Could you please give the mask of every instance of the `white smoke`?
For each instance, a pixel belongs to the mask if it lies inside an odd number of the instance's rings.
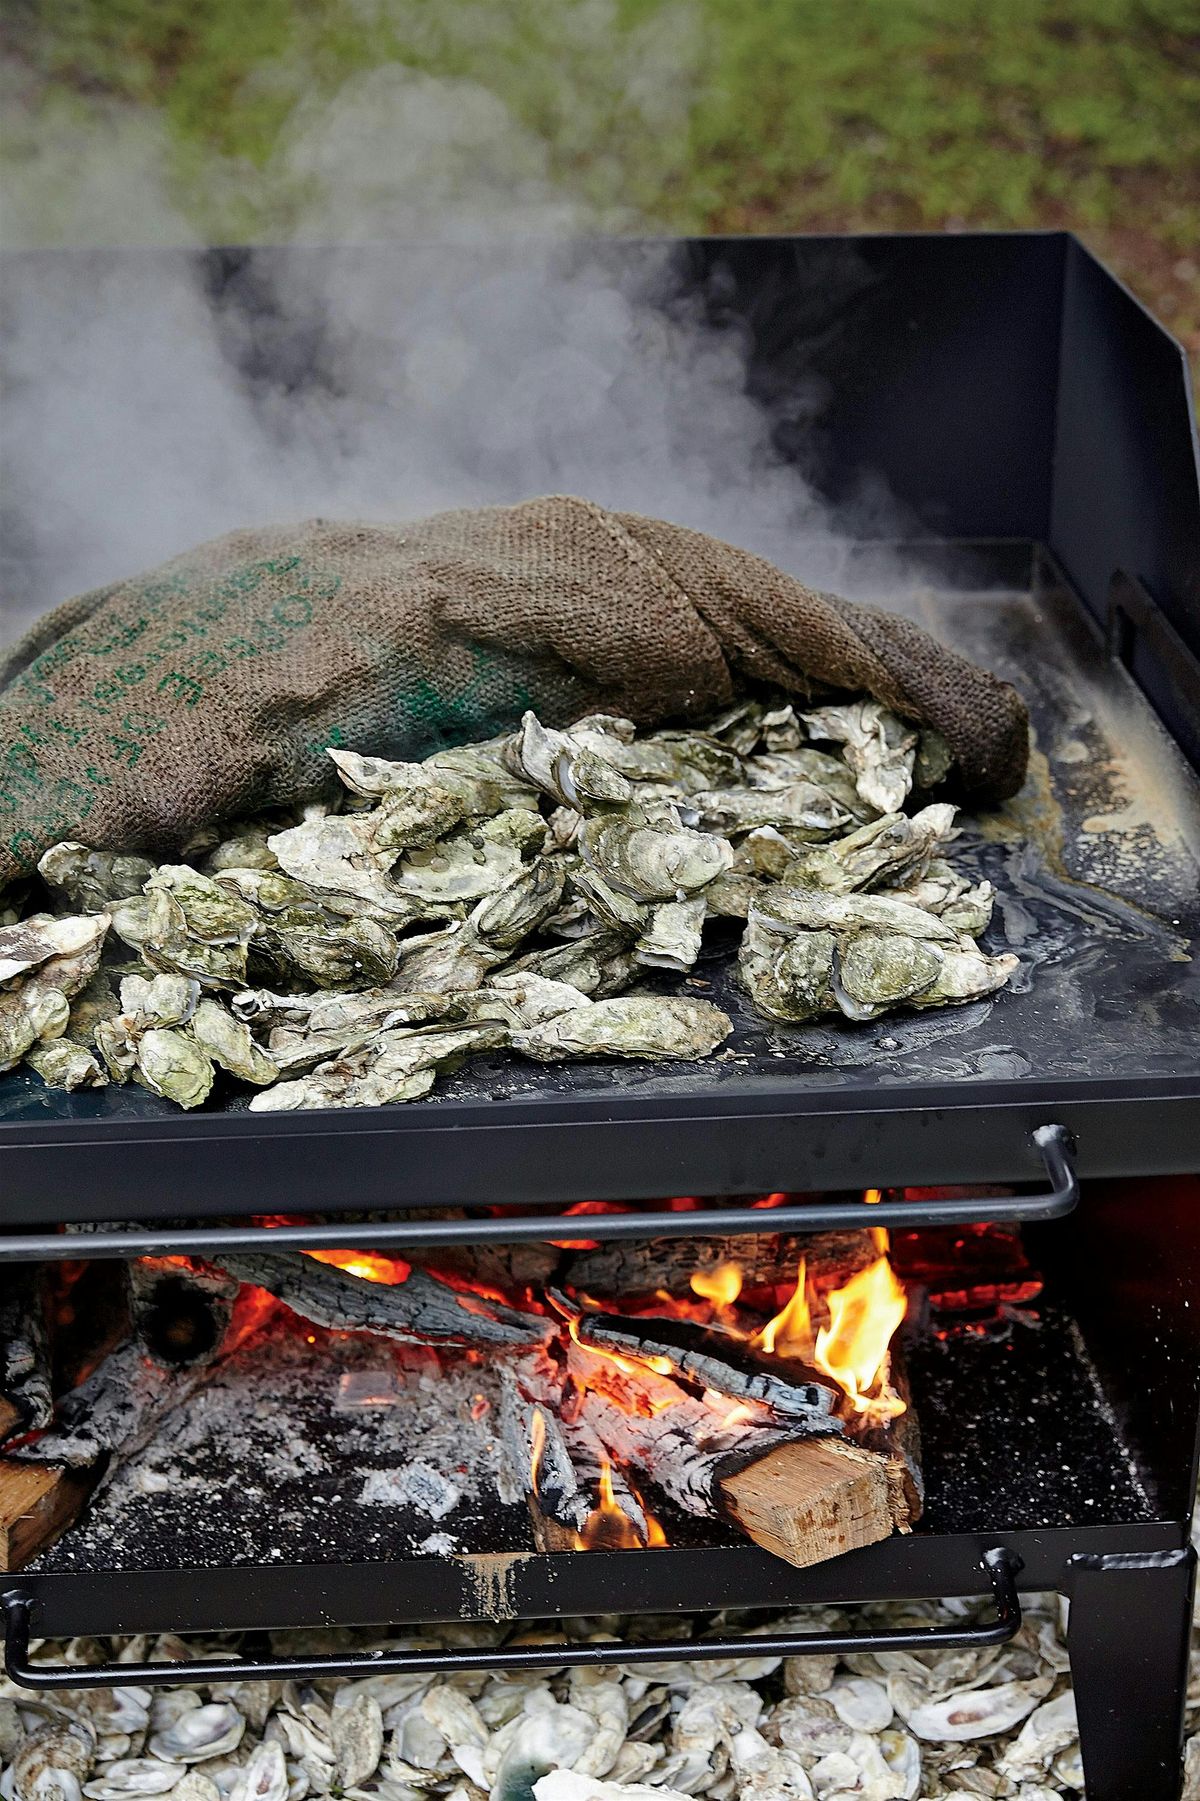
[[[695,303],[679,299],[669,251],[596,236],[637,224],[635,209],[615,203],[637,184],[582,157],[601,137],[587,70],[611,48],[612,8],[602,0],[575,10],[559,107],[544,136],[518,124],[487,86],[387,65],[349,82],[331,104],[298,99],[271,167],[256,172],[214,158],[186,209],[170,186],[168,147],[152,115],[109,110],[80,142],[63,126],[41,131],[11,196],[10,236],[151,247],[17,257],[6,278],[3,332],[5,639],[59,599],[143,569],[225,529],[320,515],[398,521],[444,507],[567,491],[692,525],[769,552],[784,535],[803,535],[815,560],[837,540],[828,511],[773,448],[768,414],[745,394],[745,345],[737,329],[706,326]],[[622,129],[646,146],[669,141],[687,112],[688,16],[667,8],[621,50]],[[270,217],[302,254],[268,250],[216,283],[200,252],[204,212],[226,219]],[[792,428],[820,410],[821,391],[800,387],[787,398]],[[583,164],[576,181],[561,174],[574,146]]]

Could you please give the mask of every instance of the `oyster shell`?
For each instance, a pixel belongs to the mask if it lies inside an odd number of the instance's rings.
[[[83,1793],[92,1801],[123,1801],[126,1795],[162,1795],[171,1790],[186,1773],[186,1766],[151,1758],[120,1758],[105,1764],[102,1774],[84,1784]]]
[[[252,1111],[284,1111],[320,1107],[381,1106],[421,1098],[432,1086],[438,1071],[455,1065],[468,1055],[504,1046],[509,1035],[500,1023],[482,1022],[440,1031],[398,1031],[381,1033],[362,1047],[316,1067],[310,1076],[264,1089],[249,1103]]]
[[[469,925],[481,939],[495,948],[508,951],[536,930],[559,905],[565,882],[565,871],[561,864],[539,857],[504,887],[481,901],[470,916]]]
[[[778,885],[751,909],[750,917],[781,933],[828,929],[840,935],[874,928],[953,945],[958,936],[937,917],[898,899],[879,894],[829,895],[813,889]]]
[[[220,840],[203,859],[203,871],[214,878],[228,870],[248,871],[257,870],[268,872],[278,870],[277,861],[269,846],[269,837],[279,829],[280,821],[247,820],[240,823],[229,836]]]
[[[137,1041],[135,1056],[137,1078],[154,1093],[187,1109],[201,1105],[211,1090],[214,1077],[214,1065],[201,1048],[182,1031],[154,1028],[143,1033]]]
[[[335,912],[367,915],[399,926],[420,917],[421,910],[411,895],[400,892],[387,874],[396,854],[377,850],[371,834],[368,815],[326,815],[312,818],[270,837],[267,844],[284,872],[321,898],[323,904]]]
[[[326,988],[350,989],[375,986],[389,980],[395,972],[398,960],[397,940],[384,925],[365,915],[331,922],[290,917],[272,926],[266,936],[266,945],[274,959],[293,972]]]
[[[863,823],[876,811],[865,803],[858,791],[853,775],[841,757],[806,746],[791,751],[758,755],[747,760],[744,766],[746,777],[753,787],[766,789],[787,788],[804,781],[825,790],[850,818]]]
[[[236,1020],[217,1001],[206,999],[198,1003],[190,1023],[192,1037],[205,1055],[229,1073],[257,1086],[268,1084],[278,1079],[280,1071],[275,1061],[254,1042],[248,1026]]]
[[[74,958],[87,954],[98,941],[102,941],[109,924],[107,915],[86,915],[57,918],[47,914],[35,914],[16,924],[0,927],[0,986],[25,976],[46,962]]]
[[[25,1052],[25,1061],[41,1078],[47,1086],[72,1092],[81,1088],[106,1086],[108,1077],[100,1063],[90,1050],[65,1036],[50,1041],[36,1043]]]
[[[946,955],[940,947],[908,935],[866,929],[849,936],[838,948],[833,988],[839,1005],[850,1019],[867,1020],[892,1007],[913,999],[931,989],[941,973]]]
[[[651,916],[646,904],[610,886],[594,869],[578,866],[571,871],[572,885],[589,910],[592,920],[617,933],[633,935],[641,932]]]
[[[1020,967],[1020,959],[1009,953],[991,956],[975,948],[946,947],[942,953],[942,965],[936,980],[929,988],[914,996],[911,1005],[922,1007],[964,1002],[985,997],[1003,988]]]
[[[786,1023],[802,1023],[838,1009],[833,985],[835,938],[829,931],[806,931],[790,937],[772,930],[752,915],[739,952],[739,974],[758,1011],[769,1018]]]
[[[687,900],[662,903],[653,909],[648,923],[635,944],[634,959],[638,964],[683,972],[691,968],[699,955],[702,944],[702,930],[707,911],[706,895]]]
[[[246,1720],[232,1701],[210,1702],[183,1712],[169,1725],[152,1735],[149,1741],[149,1749],[154,1756],[183,1764],[197,1763],[228,1754],[236,1748],[245,1732]]]
[[[80,1719],[45,1725],[31,1734],[15,1753],[11,1767],[13,1801],[80,1801],[81,1785],[92,1767],[96,1746],[96,1733],[88,1722]]]
[[[132,854],[95,851],[80,842],[64,841],[47,849],[38,862],[38,871],[46,885],[62,895],[70,905],[86,913],[108,912],[110,902],[139,895],[155,866],[145,858]]]
[[[725,834],[738,834],[768,826],[787,833],[792,840],[818,841],[833,837],[849,823],[850,816],[826,789],[806,781],[797,781],[788,786],[698,792],[693,797],[702,825],[709,830]]]
[[[845,758],[861,797],[880,812],[899,811],[911,788],[919,733],[876,700],[865,699],[838,706],[830,706],[802,714],[803,720],[814,738],[843,744]]]
[[[540,1061],[557,1061],[579,1057],[611,1056],[656,1059],[685,1059],[706,1056],[729,1035],[733,1024],[722,1011],[708,1002],[646,995],[627,995],[563,1013],[528,1030],[514,1031],[511,1046],[522,1054]]]
[[[884,814],[836,842],[801,854],[783,874],[785,884],[820,888],[826,892],[846,893],[873,888],[885,880],[890,886],[897,881],[919,880],[938,847],[951,835],[956,808],[939,802],[910,817],[899,813]]]
[[[642,822],[632,809],[622,817],[599,817],[585,821],[579,844],[585,860],[613,889],[639,900],[658,901],[686,898],[700,891],[732,866],[733,851],[726,841],[711,834],[698,833],[678,825]]]

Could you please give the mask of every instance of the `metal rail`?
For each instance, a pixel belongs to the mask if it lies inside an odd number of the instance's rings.
[[[805,1203],[768,1209],[734,1205],[686,1212],[656,1210],[582,1216],[566,1214],[436,1220],[401,1219],[353,1224],[311,1223],[273,1227],[254,1224],[210,1227],[102,1228],[70,1227],[61,1232],[13,1234],[0,1239],[0,1264],[48,1260],[130,1259],[143,1256],[216,1254],[248,1250],[293,1251],[316,1249],[428,1249],[452,1245],[590,1240],[603,1243],[627,1240],[820,1232],[867,1227],[915,1228],[976,1223],[1042,1221],[1063,1218],[1078,1205],[1079,1191],[1067,1129],[1046,1123],[1031,1134],[1050,1187],[1036,1194],[891,1201],[870,1205],[861,1200]]]
[[[29,1647],[35,1605],[32,1597],[16,1588],[5,1593],[5,1668],[13,1683],[36,1691],[257,1679],[304,1680],[384,1674],[451,1674],[474,1670],[519,1670],[694,1660],[732,1656],[786,1656],[937,1649],[982,1648],[1009,1642],[1021,1628],[1022,1616],[1016,1580],[1021,1562],[1008,1548],[992,1548],[980,1560],[995,1602],[995,1619],[929,1628],[745,1635],[682,1642],[676,1640],[460,1649],[425,1653],[372,1651],[320,1657],[247,1659],[198,1658],[182,1664],[124,1663],[54,1665],[31,1662]]]

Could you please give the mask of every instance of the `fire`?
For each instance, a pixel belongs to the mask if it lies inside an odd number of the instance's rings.
[[[733,1262],[723,1262],[710,1269],[694,1271],[690,1278],[690,1285],[694,1293],[721,1306],[730,1306],[737,1300],[741,1292],[743,1281],[742,1267]]]
[[[904,1402],[890,1390],[885,1380],[888,1345],[906,1315],[907,1298],[886,1257],[882,1257],[829,1296],[830,1324],[817,1332],[813,1361],[817,1367],[833,1377],[845,1390],[855,1411],[882,1419],[897,1417],[906,1410]]]
[[[870,1234],[873,1244],[879,1255],[884,1257],[888,1255],[890,1248],[890,1236],[887,1228],[870,1228]],[[863,1199],[865,1204],[876,1205],[882,1202],[882,1190],[877,1188],[869,1188],[864,1191]]]
[[[828,1295],[829,1323],[814,1330],[804,1260],[800,1261],[795,1290],[784,1308],[753,1339],[754,1346],[770,1355],[803,1359],[834,1380],[843,1389],[853,1410],[879,1422],[905,1413],[907,1407],[887,1382],[888,1346],[907,1313],[907,1297],[885,1253]]]
[[[539,1408],[534,1408],[531,1420],[531,1484],[535,1498],[539,1491],[539,1478],[541,1461],[544,1449],[546,1432],[544,1417]]]
[[[319,1249],[303,1253],[316,1260],[336,1267],[350,1274],[371,1282],[388,1285],[398,1285],[407,1280],[411,1272],[411,1266],[402,1260],[363,1250],[335,1250]]]
[[[807,1297],[806,1260],[802,1257],[799,1262],[796,1287],[785,1307],[768,1323],[753,1342],[769,1355],[810,1357],[813,1340],[811,1314]]]
[[[634,1524],[617,1503],[613,1487],[611,1465],[607,1458],[602,1461],[599,1483],[599,1505],[592,1511],[577,1538],[577,1548],[583,1550],[641,1549],[643,1541]]]

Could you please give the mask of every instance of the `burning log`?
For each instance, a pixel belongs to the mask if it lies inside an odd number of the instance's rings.
[[[412,1270],[403,1282],[393,1283],[372,1282],[309,1256],[265,1253],[247,1253],[223,1256],[220,1268],[238,1281],[262,1288],[303,1318],[328,1329],[371,1333],[400,1342],[447,1346],[525,1347],[547,1341],[554,1333],[553,1323],[541,1315],[525,1314],[473,1294],[461,1294],[422,1270]]]
[[[546,1358],[536,1364],[527,1359],[518,1370],[502,1369],[501,1439],[512,1468],[528,1483],[527,1494],[536,1542],[542,1551],[637,1547],[650,1543],[653,1535],[652,1522],[620,1469],[614,1469],[604,1446],[587,1422],[563,1417],[562,1373]]]
[[[173,1367],[203,1365],[218,1357],[228,1332],[239,1285],[237,1280],[220,1271],[193,1264],[185,1258],[140,1258],[127,1265],[130,1319],[136,1338],[155,1361]]]
[[[768,1409],[744,1402],[725,1409],[687,1394],[677,1383],[647,1370],[634,1373],[573,1342],[567,1366],[582,1394],[579,1417],[591,1427],[614,1461],[648,1479],[684,1511],[698,1518],[721,1518],[776,1555],[800,1568],[881,1539],[910,1526],[912,1515],[896,1503],[885,1457],[832,1434],[816,1437],[799,1433],[774,1418]]]
[[[777,1417],[816,1435],[839,1429],[832,1415],[840,1391],[826,1377],[791,1360],[770,1366],[728,1334],[700,1327],[688,1321],[657,1316],[635,1317],[580,1310],[558,1291],[550,1290],[549,1299],[570,1321],[571,1335],[577,1344],[603,1352],[618,1351],[662,1375],[673,1374],[734,1401],[761,1403]]]
[[[53,1410],[44,1271],[10,1267],[0,1273],[0,1438],[9,1438],[14,1432],[37,1430],[48,1424]]]
[[[800,1259],[805,1259],[811,1281],[841,1281],[876,1258],[868,1232],[832,1232],[807,1235],[784,1234],[618,1242],[575,1253],[560,1276],[575,1290],[605,1298],[618,1297],[635,1303],[662,1294],[677,1297],[691,1294],[731,1301],[744,1294],[793,1284]]]

